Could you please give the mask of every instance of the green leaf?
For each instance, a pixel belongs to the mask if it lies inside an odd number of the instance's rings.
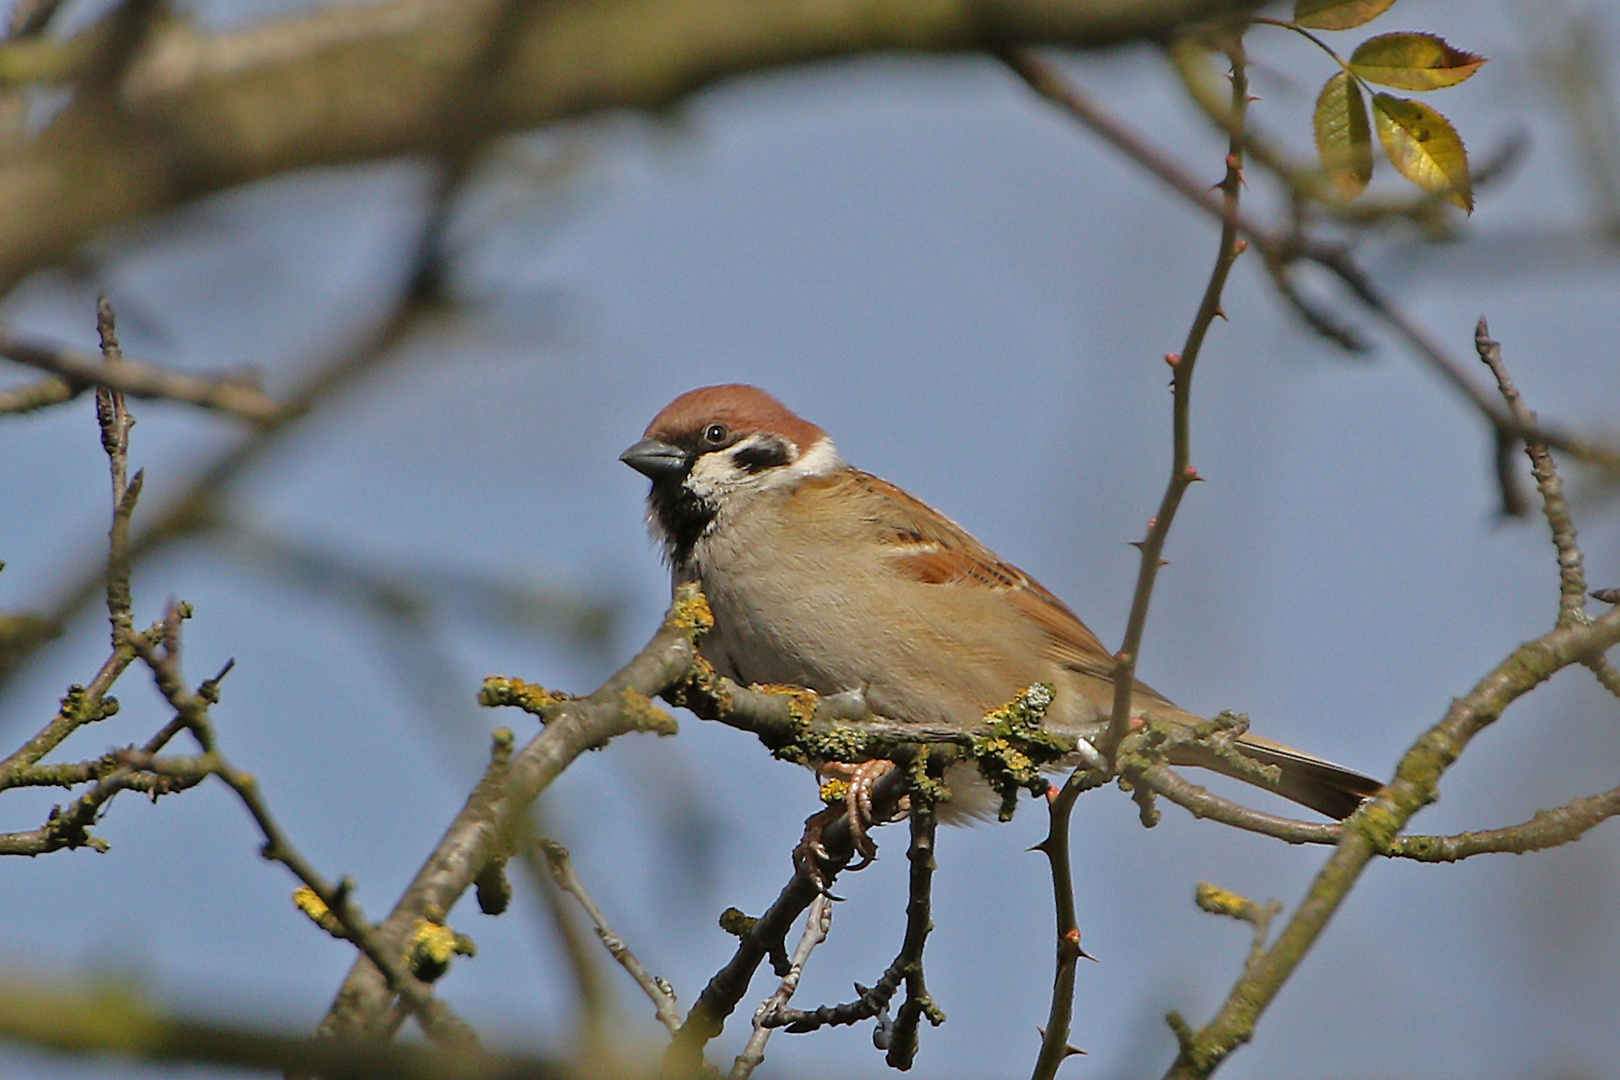
[[[1395,0],[1295,0],[1294,23],[1301,27],[1324,30],[1341,30],[1357,27],[1372,20],[1392,6]]]
[[[1402,89],[1422,91],[1454,85],[1471,77],[1485,61],[1483,57],[1454,48],[1438,36],[1425,33],[1397,32],[1375,36],[1357,47],[1350,60],[1350,68],[1358,76],[1370,82]]]
[[[1455,130],[1446,118],[1424,103],[1380,93],[1374,95],[1372,103],[1380,140],[1389,159],[1401,174],[1425,190],[1442,195],[1471,214],[1473,206],[1470,178],[1465,146]]]
[[[1370,124],[1359,83],[1347,72],[1342,70],[1324,84],[1317,100],[1313,119],[1316,143],[1324,171],[1344,198],[1349,201],[1360,195],[1370,181],[1373,165]]]

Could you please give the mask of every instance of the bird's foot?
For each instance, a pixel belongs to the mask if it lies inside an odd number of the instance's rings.
[[[825,892],[825,868],[832,860],[821,839],[824,830],[841,817],[847,817],[853,849],[858,861],[846,868],[852,871],[863,869],[875,859],[877,848],[868,831],[872,826],[899,819],[909,813],[909,798],[902,798],[893,816],[878,820],[874,812],[873,788],[880,779],[895,768],[894,763],[885,758],[856,764],[828,763],[822,766],[821,772],[845,783],[846,787],[841,799],[806,819],[803,837],[794,852],[795,866],[809,877],[821,891]]]

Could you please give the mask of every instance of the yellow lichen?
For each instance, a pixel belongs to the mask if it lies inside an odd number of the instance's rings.
[[[519,708],[545,721],[549,711],[570,700],[571,695],[545,688],[514,677],[490,676],[485,679],[478,694],[478,703],[487,707],[511,706]]]
[[[695,641],[714,627],[714,618],[705,596],[696,583],[685,583],[677,587],[674,600],[667,616],[668,624],[692,636]]]
[[[311,887],[301,886],[293,892],[292,899],[296,907],[321,929],[334,937],[342,938],[346,936],[340,922]]]
[[[418,918],[407,941],[405,961],[414,974],[426,982],[433,982],[444,974],[455,955],[474,956],[477,948],[470,938],[452,930],[441,922],[427,918]]]
[[[635,730],[652,732],[668,736],[677,734],[678,726],[674,717],[654,704],[650,698],[632,688],[626,688],[622,694],[623,707]]]

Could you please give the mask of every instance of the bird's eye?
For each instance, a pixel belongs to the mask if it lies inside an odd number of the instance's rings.
[[[704,441],[711,445],[718,445],[724,443],[729,435],[729,428],[723,423],[712,423],[705,428],[703,434]]]

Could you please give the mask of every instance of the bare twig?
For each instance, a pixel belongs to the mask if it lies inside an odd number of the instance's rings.
[[[179,626],[183,615],[178,605],[171,607],[161,646],[146,638],[134,639],[135,649],[151,671],[160,692],[175,711],[177,723],[192,734],[205,752],[209,771],[232,789],[266,839],[260,853],[267,859],[281,863],[317,895],[351,942],[385,975],[389,986],[421,1021],[424,1031],[442,1045],[469,1045],[477,1043],[469,1027],[446,1006],[432,995],[431,988],[401,961],[403,950],[386,943],[350,898],[351,888],[346,882],[331,883],[296,848],[279,825],[253,777],[234,768],[218,748],[208,709],[218,700],[219,684],[234,664],[233,660],[195,691],[190,690],[181,669]]]
[[[613,930],[606,917],[588,893],[574,870],[569,853],[563,845],[547,840],[539,840],[538,845],[543,852],[552,876],[559,888],[573,896],[592,921],[599,937],[610,954],[625,970],[654,1004],[657,1018],[672,1033],[679,1029],[681,1021],[673,991],[667,982],[649,973],[639,960]]]
[[[927,936],[931,928],[931,880],[935,866],[933,850],[936,811],[924,792],[913,790],[910,794],[911,841],[908,849],[909,875],[906,929],[900,951],[872,988],[856,984],[857,1000],[837,1005],[825,1005],[809,1011],[780,1006],[757,1019],[759,1024],[803,1034],[825,1027],[853,1024],[876,1018],[880,1021],[873,1042],[887,1052],[886,1059],[891,1068],[909,1070],[918,1048],[918,1031],[922,1017],[937,1026],[946,1018],[927,991],[922,959]],[[892,1021],[887,1015],[888,1005],[903,984],[906,988],[906,996]]]
[[[240,376],[209,377],[193,375],[123,358],[114,345],[114,353],[101,357],[72,347],[26,340],[0,327],[0,356],[54,375],[65,385],[69,398],[92,386],[136,398],[172,400],[231,415],[259,426],[282,420],[286,410],[250,381]]]
[[[934,1002],[926,987],[922,955],[931,926],[931,883],[936,864],[934,858],[935,814],[933,805],[919,793],[913,792],[910,815],[911,836],[908,857],[910,868],[906,928],[901,952],[891,970],[898,969],[904,976],[906,995],[897,1011],[886,1054],[886,1063],[897,1070],[909,1070],[917,1053],[919,1021],[926,1017],[934,1027],[944,1022],[945,1014]]]
[[[777,988],[756,1010],[753,1029],[743,1051],[737,1056],[729,1074],[729,1080],[746,1080],[764,1060],[766,1046],[775,1028],[764,1022],[786,1007],[796,991],[805,966],[813,950],[826,939],[830,929],[834,903],[828,895],[820,894],[812,901],[800,939],[790,959],[787,973],[783,975]]]
[[[135,422],[126,406],[123,391],[102,385],[96,392],[96,409],[103,447],[109,459],[113,509],[106,580],[106,600],[115,648],[132,630],[133,623],[128,552],[130,521],[142,485],[143,473],[137,472],[132,481],[128,475],[129,433]],[[98,298],[97,321],[103,361],[106,369],[119,371],[124,362],[116,334],[115,314],[107,296]]]
[[[693,1075],[703,1066],[703,1046],[721,1032],[724,1021],[739,1003],[760,963],[769,955],[785,949],[783,943],[792,924],[854,858],[853,840],[847,817],[840,817],[823,830],[819,839],[828,856],[819,862],[823,880],[819,885],[802,865],[767,910],[739,933],[739,944],[731,960],[708,981],[667,1051],[664,1064],[667,1072],[681,1076]],[[886,818],[898,801],[908,780],[903,769],[892,770],[874,784],[873,795],[879,818]],[[793,1009],[779,1009],[774,1021],[797,1015]]]
[[[614,1005],[613,989],[599,960],[601,943],[584,926],[577,906],[558,886],[536,841],[541,832],[537,805],[523,823],[523,831],[515,856],[533,886],[533,899],[546,923],[556,931],[572,980],[574,1000],[579,1014],[577,1024],[582,1057],[591,1062],[613,1060],[622,1021]],[[486,883],[498,864],[492,864],[474,881],[481,910],[488,914],[498,914],[486,906]]]
[[[1585,621],[1586,581],[1581,553],[1560,478],[1548,447],[1527,437],[1523,446],[1530,462],[1557,554],[1560,577],[1560,622]],[[1489,367],[1511,414],[1523,430],[1533,430],[1537,423],[1537,416],[1524,401],[1506,367],[1499,343],[1490,338],[1486,319],[1481,317],[1476,328],[1475,346],[1481,360]]]
[[[133,646],[123,643],[117,646],[88,685],[71,687],[63,699],[58,713],[34,736],[0,763],[0,790],[26,784],[26,775],[44,757],[81,726],[114,715],[117,711],[117,699],[109,696],[110,688],[135,658]]]

